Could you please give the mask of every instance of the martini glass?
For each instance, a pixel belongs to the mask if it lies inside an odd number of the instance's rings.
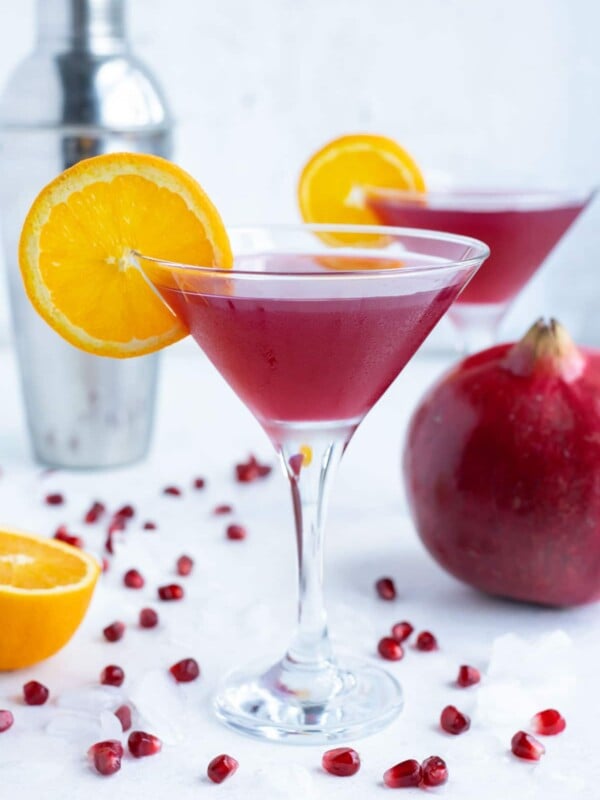
[[[477,237],[489,245],[491,254],[485,265],[465,290],[448,315],[459,334],[464,352],[471,353],[495,344],[499,324],[516,296],[535,273],[591,200],[593,191],[508,191],[487,189],[479,191],[451,190],[419,194],[369,188],[365,200],[383,224],[435,229]]]
[[[400,712],[403,697],[396,679],[375,663],[357,658],[336,659],[328,635],[322,584],[322,546],[327,499],[336,467],[357,426],[404,367],[437,321],[453,302],[489,252],[487,246],[473,239],[435,232],[342,226],[298,226],[236,228],[229,232],[235,259],[232,271],[178,264],[138,255],[142,269],[221,374],[252,411],[272,441],[290,485],[295,520],[299,581],[298,624],[287,653],[275,663],[252,665],[236,670],[224,679],[215,702],[217,715],[233,729],[267,739],[315,743],[365,735],[380,729]]]

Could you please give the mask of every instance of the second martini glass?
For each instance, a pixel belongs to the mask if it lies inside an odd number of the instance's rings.
[[[461,337],[463,350],[470,353],[495,344],[498,327],[512,301],[542,264],[584,209],[594,194],[588,190],[534,191],[517,190],[513,191],[486,189],[469,191],[453,190],[428,192],[424,195],[389,190],[369,189],[365,199],[383,224],[442,230],[457,234],[475,236],[490,245],[491,256],[448,314]]]
[[[403,702],[399,685],[388,672],[366,659],[335,659],[328,634],[322,587],[323,530],[327,500],[333,475],[343,453],[361,420],[401,371],[440,317],[457,297],[488,254],[487,246],[473,239],[434,232],[340,226],[291,226],[235,229],[229,232],[235,257],[234,270],[187,266],[139,256],[141,267],[217,369],[256,416],[273,443],[290,484],[296,530],[299,587],[298,624],[287,653],[274,664],[253,665],[236,670],[225,679],[215,702],[218,716],[231,727],[259,737],[312,743],[358,737],[376,731],[396,716]]]

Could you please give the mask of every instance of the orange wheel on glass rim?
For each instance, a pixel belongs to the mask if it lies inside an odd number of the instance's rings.
[[[179,263],[230,268],[233,260],[225,227],[216,209],[200,185],[187,173],[172,162],[149,154],[115,153],[87,159],[66,170],[43,189],[34,202],[24,223],[19,248],[20,265],[27,295],[39,314],[70,343],[93,354],[123,358],[157,351],[188,334],[187,329],[168,307],[132,256],[134,251]]]
[[[410,154],[396,142],[388,137],[372,134],[350,134],[332,140],[312,156],[303,168],[298,185],[298,202],[304,222],[358,225],[380,225],[379,219],[364,200],[370,186],[377,189],[394,189],[421,193],[425,191],[425,181],[416,163]],[[376,237],[362,237],[358,234],[345,234],[340,243],[352,244],[377,245]]]

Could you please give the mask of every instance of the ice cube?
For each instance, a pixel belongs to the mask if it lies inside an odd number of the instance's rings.
[[[167,744],[175,744],[183,740],[183,724],[187,714],[183,689],[174,680],[167,670],[153,670],[145,673],[134,683],[130,692],[130,699],[135,705],[140,715],[148,724],[149,730]]]

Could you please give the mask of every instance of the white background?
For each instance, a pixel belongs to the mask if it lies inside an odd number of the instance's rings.
[[[353,130],[371,130],[394,136],[409,149],[428,172],[448,174],[464,184],[589,185],[600,182],[600,4],[592,0],[129,0],[130,31],[136,52],[150,64],[163,85],[177,120],[177,159],[202,181],[229,223],[296,220],[295,185],[299,169],[309,154],[329,138]],[[505,334],[519,333],[540,313],[556,314],[582,339],[600,345],[600,322],[595,308],[600,284],[596,274],[600,248],[600,201],[596,201],[519,300],[506,323]],[[0,0],[0,85],[33,42],[34,0]]]

